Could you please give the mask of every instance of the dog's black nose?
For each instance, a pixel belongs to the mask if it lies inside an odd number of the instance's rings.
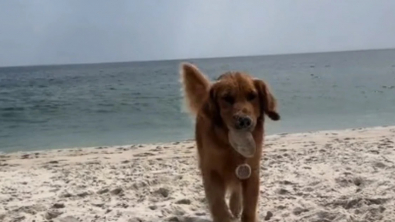
[[[242,117],[238,116],[240,117],[236,117],[236,128],[239,129],[243,129],[247,128],[251,126],[252,122],[251,118],[247,117]]]

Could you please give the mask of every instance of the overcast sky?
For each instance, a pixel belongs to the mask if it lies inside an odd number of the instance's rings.
[[[384,48],[395,48],[395,0],[253,0],[246,1],[218,0],[214,1],[204,0],[0,0],[0,66],[18,65],[80,63],[188,58],[289,53]]]

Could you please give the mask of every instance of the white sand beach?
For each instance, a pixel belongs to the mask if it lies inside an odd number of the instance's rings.
[[[176,221],[192,222],[201,221],[210,221],[198,168],[196,149],[194,140],[164,144],[148,144],[113,147],[103,147],[0,154],[0,222],[15,222],[19,221],[88,222],[123,221],[127,222]],[[395,127],[386,127],[368,128],[267,136],[264,148],[264,158],[261,165],[261,190],[259,204],[260,221],[312,221],[316,222],[343,221],[395,221]]]

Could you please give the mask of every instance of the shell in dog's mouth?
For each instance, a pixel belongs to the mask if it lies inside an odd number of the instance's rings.
[[[229,136],[228,134],[230,144],[238,153],[247,158],[249,158],[253,157],[256,151],[256,145],[253,137],[251,133],[252,132],[247,131],[235,130],[229,130]]]

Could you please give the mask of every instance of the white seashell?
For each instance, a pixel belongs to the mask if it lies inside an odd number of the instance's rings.
[[[229,136],[228,134],[230,144],[238,153],[247,158],[249,158],[253,157],[256,151],[256,144],[252,135],[251,132],[245,131],[243,131],[229,130]]]

